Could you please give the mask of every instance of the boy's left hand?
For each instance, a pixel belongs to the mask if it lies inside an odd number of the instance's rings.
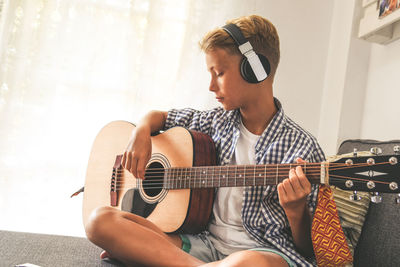
[[[298,167],[290,169],[289,173],[289,177],[284,180],[277,186],[279,201],[281,205],[285,211],[287,217],[301,217],[304,213],[307,207],[307,197],[311,192],[311,185],[304,173],[301,166],[296,166]],[[298,163],[305,163],[305,161],[299,158],[295,160]]]

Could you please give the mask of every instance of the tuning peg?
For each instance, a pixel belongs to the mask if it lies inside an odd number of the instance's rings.
[[[397,204],[400,204],[400,195],[399,193],[395,199],[395,203]]]
[[[400,146],[398,145],[396,145],[396,147],[395,145],[393,149],[395,154],[400,154]]]
[[[375,155],[381,155],[382,153],[382,149],[378,147],[372,147],[370,150],[371,153]]]
[[[372,198],[371,196],[371,201],[374,203],[381,203],[382,201],[382,196],[380,196],[378,192],[374,192]]]
[[[354,194],[350,195],[349,199],[350,197],[350,200],[357,201],[361,200],[361,195],[360,197],[357,193],[357,191],[353,191],[353,193]]]

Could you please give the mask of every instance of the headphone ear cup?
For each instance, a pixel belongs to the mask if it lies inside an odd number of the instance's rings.
[[[245,80],[250,83],[258,83],[262,81],[258,81],[249,62],[248,62],[247,58],[243,57],[242,61],[240,65],[240,71],[243,78]],[[269,61],[268,60],[266,57],[260,54],[257,54],[267,74],[268,77],[269,75],[271,70]]]

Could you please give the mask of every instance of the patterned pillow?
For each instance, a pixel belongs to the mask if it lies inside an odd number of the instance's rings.
[[[339,216],[343,230],[347,240],[347,242],[352,253],[354,256],[354,249],[357,245],[369,206],[370,202],[370,198],[371,194],[367,192],[358,192],[358,194],[362,199],[358,201],[351,200],[350,197],[354,192],[343,190],[334,186],[331,186],[334,195],[334,199],[337,207]],[[354,153],[349,153],[326,158],[330,162],[335,161],[343,157],[352,157]],[[358,152],[358,156],[368,156],[373,155],[369,152]]]

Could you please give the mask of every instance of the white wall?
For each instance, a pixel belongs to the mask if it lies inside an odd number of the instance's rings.
[[[333,12],[327,64],[321,102],[319,128],[317,137],[327,156],[335,154],[340,143],[347,139],[374,139],[381,140],[400,139],[399,134],[400,128],[399,119],[400,111],[397,109],[400,97],[399,75],[400,63],[400,40],[384,45],[373,44],[358,38],[359,21],[362,15],[361,0],[350,1],[335,1]]]
[[[372,45],[369,66],[369,72],[366,89],[366,95],[361,128],[360,138],[384,140],[400,139],[400,62],[400,39],[387,45],[380,45],[376,44]]]
[[[259,8],[259,11],[268,18],[275,24],[280,35],[281,47],[281,59],[276,78],[274,88],[274,94],[281,100],[286,113],[299,124],[316,136],[318,133],[320,113],[320,104],[323,90],[325,69],[326,68],[331,29],[331,24],[333,9],[333,1],[271,1]]]

